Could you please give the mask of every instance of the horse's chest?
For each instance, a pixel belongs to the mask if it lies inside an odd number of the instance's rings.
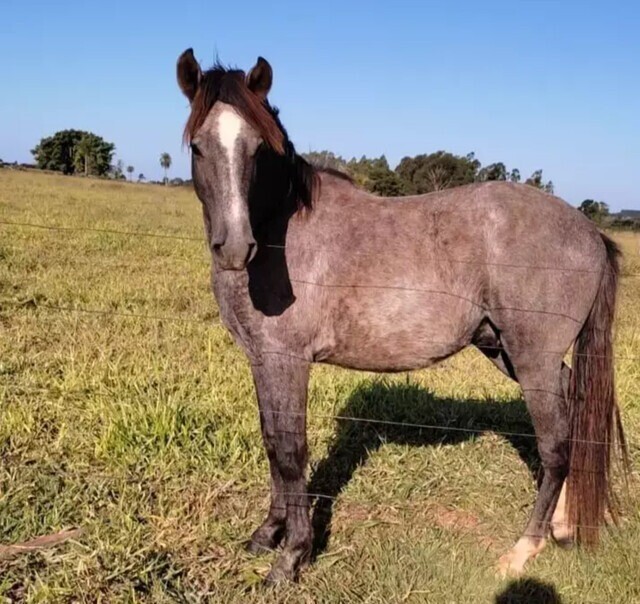
[[[226,272],[214,274],[212,282],[214,295],[218,304],[221,319],[226,328],[231,332],[235,341],[244,351],[251,360],[255,360],[261,347],[261,318],[253,306],[248,293],[248,279],[245,272],[234,274],[227,271]]]

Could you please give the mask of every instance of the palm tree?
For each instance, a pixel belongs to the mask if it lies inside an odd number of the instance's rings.
[[[171,165],[172,161],[171,156],[165,152],[160,155],[160,164],[162,168],[163,168],[165,172],[165,176],[164,181],[166,186],[168,183],[168,179],[167,172]]]
[[[123,178],[124,165],[122,160],[120,158],[113,167],[113,175],[114,179],[119,180]]]
[[[146,180],[145,174],[141,173],[138,175],[138,182],[142,182]]]
[[[90,170],[91,158],[93,150],[91,139],[87,136],[83,136],[76,146],[75,153],[76,169],[80,169],[83,170],[85,176],[89,176]]]
[[[132,175],[134,171],[134,166],[130,165],[128,165],[126,169],[130,176],[130,180],[132,179]]]

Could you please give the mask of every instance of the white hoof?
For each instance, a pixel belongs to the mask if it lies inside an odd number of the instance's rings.
[[[522,537],[511,550],[502,556],[499,560],[497,571],[498,576],[502,578],[510,577],[518,577],[523,574],[526,563],[537,556],[542,550],[547,542],[544,538],[536,544],[532,538],[526,537]]]

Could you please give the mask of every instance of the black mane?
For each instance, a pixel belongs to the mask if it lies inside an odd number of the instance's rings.
[[[299,209],[304,208],[311,209],[320,189],[320,183],[317,169],[296,152],[295,148],[289,137],[287,132],[280,119],[278,108],[270,105],[265,99],[265,106],[282,134],[284,143],[284,154],[279,157],[283,164],[284,179],[287,184],[287,204],[293,204]],[[265,159],[267,155],[274,154],[273,150],[263,143],[256,159],[256,165],[261,161],[268,162],[270,166],[272,161],[278,161],[277,157]]]

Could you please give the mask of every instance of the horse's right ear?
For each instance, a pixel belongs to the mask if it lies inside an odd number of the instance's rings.
[[[193,54],[193,50],[189,48],[182,53],[179,58],[177,64],[177,79],[180,88],[191,103],[196,94],[202,76],[202,72],[198,63]]]

